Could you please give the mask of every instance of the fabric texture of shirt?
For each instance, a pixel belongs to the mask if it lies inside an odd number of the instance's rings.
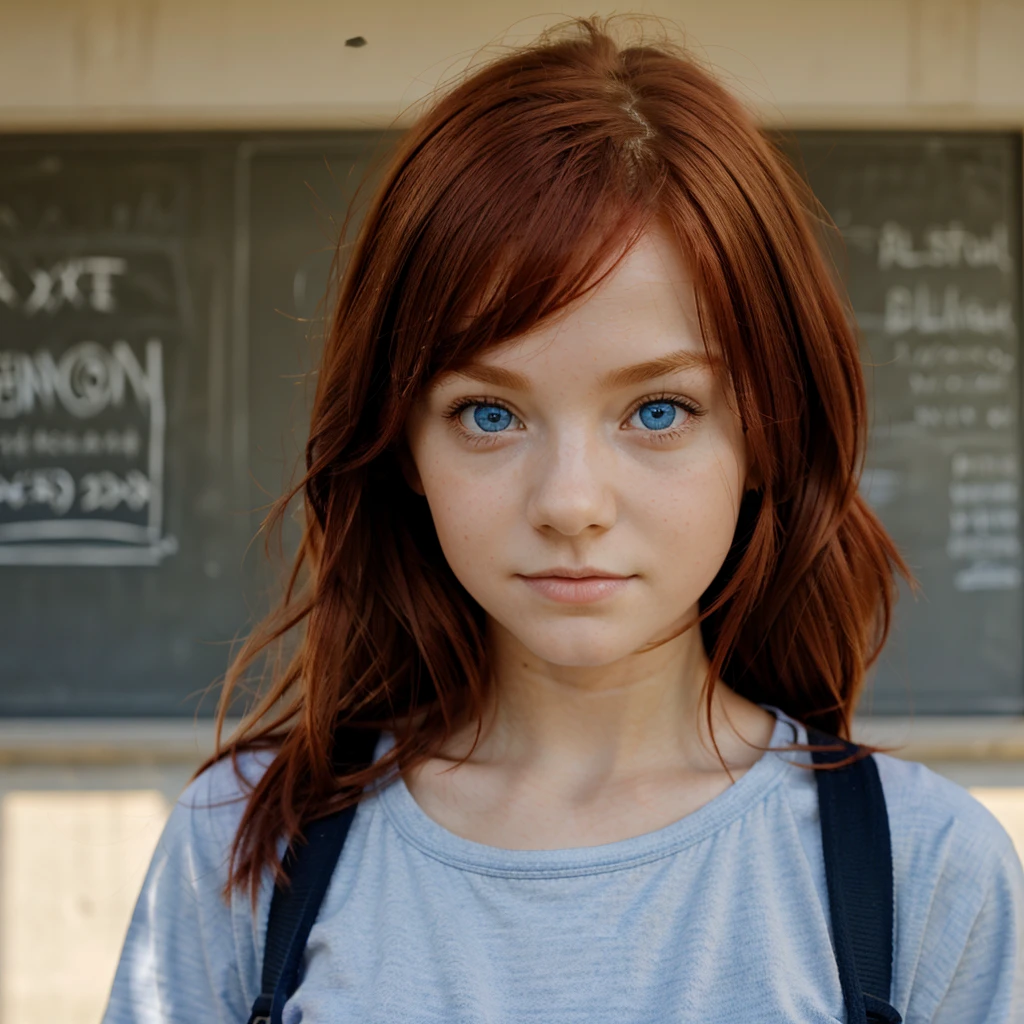
[[[810,754],[769,750],[731,786],[693,813],[656,831],[596,847],[510,851],[474,842],[450,832],[423,812],[399,776],[361,802],[306,949],[300,985],[283,1010],[284,1024],[832,1024],[848,1020],[833,951],[814,773],[795,766]],[[894,956],[891,1001],[907,1024],[1021,1024],[1024,1020],[1024,871],[1011,840],[999,821],[963,788],[916,762],[876,754],[890,821],[894,864]],[[240,784],[228,759],[207,770],[184,791],[165,826],[131,920],[103,1024],[244,1024],[258,991],[273,879],[265,873],[255,915],[246,891],[223,900],[229,850],[243,807]],[[763,705],[777,717],[770,747],[806,741],[805,728],[773,705]],[[245,777],[255,780],[271,755],[263,752],[239,759]],[[394,740],[384,732],[376,748],[378,758]]]

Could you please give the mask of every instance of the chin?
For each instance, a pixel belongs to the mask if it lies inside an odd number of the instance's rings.
[[[551,664],[566,667],[593,668],[615,663],[631,654],[646,642],[647,637],[613,629],[608,622],[596,620],[586,623],[578,620],[546,625],[538,629],[511,630],[516,639],[536,657]]]

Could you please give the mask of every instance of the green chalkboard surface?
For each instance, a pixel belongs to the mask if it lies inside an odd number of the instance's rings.
[[[863,360],[871,401],[869,456],[862,490],[902,549],[922,587],[918,600],[902,594],[895,627],[863,709],[879,712],[1019,713],[1024,709],[1019,492],[1020,471],[1021,153],[1020,136],[980,133],[801,132],[788,145],[842,235],[834,260],[848,287],[863,341]]]
[[[296,378],[315,358],[317,302],[324,295],[338,224],[362,174],[388,141],[378,132],[293,137],[224,135],[26,138],[0,139],[0,623],[0,715],[185,715],[213,713],[214,697],[202,693],[224,670],[232,641],[266,605],[259,586],[270,582],[252,540],[270,493],[279,493],[301,448],[304,408]]]
[[[394,135],[375,132],[0,137],[0,715],[208,715],[215,701],[202,693],[225,670],[231,643],[267,605],[275,579],[252,540],[268,504],[292,478],[301,455],[334,248],[343,216],[357,192],[365,200]],[[1021,249],[1021,137],[1005,133],[799,132],[783,140],[842,233],[830,243],[861,328],[872,415],[865,493],[901,547],[923,587],[917,602],[903,595],[894,632],[860,710],[878,713],[1019,713],[1024,710],[1019,516]],[[349,225],[350,237],[360,221],[358,202]]]

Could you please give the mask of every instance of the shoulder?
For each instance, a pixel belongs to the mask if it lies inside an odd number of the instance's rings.
[[[927,864],[943,867],[947,872],[966,867],[976,879],[980,871],[1003,872],[1020,868],[1020,861],[1012,839],[1000,821],[965,788],[921,763],[878,752],[871,757],[878,770],[889,822],[895,868],[921,869]],[[812,770],[789,772],[791,799],[802,801],[803,810],[817,822],[817,791]],[[807,743],[806,726],[784,714],[793,727],[795,743]],[[806,769],[811,767],[811,754],[802,751],[785,758],[799,763]]]
[[[892,842],[896,949],[893,984],[898,1003],[920,1013],[920,1019],[948,1022],[1009,1021],[1011,1009],[1024,997],[1024,868],[1009,834],[998,819],[965,788],[921,764],[878,753],[875,758],[886,801]]]
[[[175,847],[179,853],[187,850],[191,859],[216,867],[226,866],[231,847],[252,791],[273,760],[274,751],[244,751],[234,759],[225,757],[211,765],[193,779],[181,794],[172,810],[161,844],[169,854]]]
[[[269,750],[244,750],[233,759],[229,756],[222,757],[196,776],[182,792],[178,802],[192,808],[210,808],[244,801],[261,778],[275,757],[277,751]]]
[[[1004,871],[1020,864],[1013,841],[1000,821],[965,788],[922,764],[883,754],[875,754],[874,758],[885,795],[895,858],[898,854],[919,868],[929,862],[942,863],[947,871],[965,869],[976,879],[985,873]]]
[[[1014,843],[1001,822],[970,791],[921,763],[878,752],[873,755],[885,799],[891,839],[897,897],[929,900],[928,886],[963,878],[970,882],[957,892],[964,902],[979,898],[983,885],[999,876],[1015,880],[1022,869]],[[789,771],[788,799],[808,826],[818,830],[818,796],[809,753],[801,752],[790,759],[801,762],[802,771]],[[795,722],[797,743],[807,743],[804,727]]]
[[[245,1020],[259,976],[262,935],[269,905],[268,883],[262,887],[256,912],[246,894],[232,893],[224,899],[233,842],[252,789],[272,760],[273,752],[263,751],[220,760],[203,771],[187,786],[174,805],[155,850],[131,918],[103,1024],[131,1024],[158,1019],[175,1024],[200,1020]]]

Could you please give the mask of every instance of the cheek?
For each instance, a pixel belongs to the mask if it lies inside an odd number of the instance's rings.
[[[500,547],[495,547],[495,535],[507,530],[508,500],[502,501],[499,489],[482,476],[471,460],[454,456],[443,428],[420,409],[416,416],[410,417],[407,442],[430,513],[441,550],[456,578],[472,593],[476,588],[475,579]]]
[[[469,577],[481,571],[501,548],[500,538],[509,536],[511,525],[509,520],[514,510],[508,495],[503,496],[502,489],[478,477],[437,468],[432,470],[428,467],[421,478],[439,542],[447,561],[458,579],[470,590]]]
[[[646,512],[655,554],[670,570],[670,581],[681,590],[703,592],[717,574],[731,546],[739,513],[742,490],[737,479],[739,468],[734,461],[716,462],[692,468],[671,482],[662,492],[662,501],[649,501]]]

